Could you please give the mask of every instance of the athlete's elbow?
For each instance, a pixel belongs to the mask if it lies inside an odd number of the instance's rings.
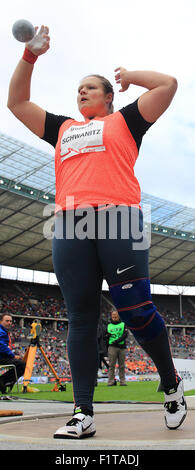
[[[16,108],[14,104],[10,102],[7,103],[7,108],[10,110],[13,115],[17,117],[17,113]]]
[[[169,83],[168,85],[172,93],[172,95],[173,97],[176,92],[178,87],[178,83],[176,78],[171,76],[169,79]]]
[[[7,106],[8,109],[12,112],[13,112],[15,105],[15,103],[13,99],[10,98],[12,97],[8,97]]]
[[[12,107],[10,99],[8,97],[7,105],[7,107],[10,111]]]

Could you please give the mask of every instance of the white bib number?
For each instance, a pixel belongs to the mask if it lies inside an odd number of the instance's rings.
[[[88,153],[92,151],[94,152],[103,151],[105,150],[105,146],[103,144],[103,134],[104,122],[95,120],[81,126],[72,126],[67,130],[63,134],[61,140],[61,160],[62,162],[68,158],[77,155]]]

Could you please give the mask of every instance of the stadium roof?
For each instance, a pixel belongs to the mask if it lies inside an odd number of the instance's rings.
[[[50,217],[42,215],[45,204],[54,203],[55,193],[54,159],[51,155],[32,147],[4,134],[0,133],[0,218],[1,222],[0,241],[0,264],[44,271],[53,272],[51,249],[51,240],[46,239],[43,235],[43,226]],[[151,207],[151,224],[152,232],[150,254],[150,275],[152,284],[165,284],[195,285],[195,209],[186,207],[166,200],[142,193],[142,206]]]

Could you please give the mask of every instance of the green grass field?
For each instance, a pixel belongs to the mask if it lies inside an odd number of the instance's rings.
[[[139,382],[127,382],[127,387],[122,387],[119,385],[112,387],[108,387],[106,383],[100,383],[95,387],[94,402],[124,401],[152,402],[164,402],[164,396],[162,392],[157,392],[159,381],[141,381]],[[53,392],[51,391],[55,384],[30,384],[31,387],[40,391],[32,393],[31,392],[23,393],[22,390],[23,385],[19,385],[20,392],[18,394],[16,385],[12,390],[11,395],[21,398],[39,400],[55,400],[60,401],[73,402],[73,397],[72,384],[67,382],[65,392]],[[195,395],[195,390],[185,392],[185,395]]]

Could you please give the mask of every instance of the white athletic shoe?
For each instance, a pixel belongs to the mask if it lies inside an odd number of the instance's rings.
[[[62,439],[75,439],[82,438],[91,437],[95,434],[96,430],[94,420],[94,418],[89,415],[86,415],[81,412],[73,415],[72,419],[64,426],[60,428],[55,432],[53,437],[55,438]]]
[[[166,424],[169,429],[177,429],[183,422],[187,414],[187,405],[185,400],[184,395],[183,381],[181,380],[175,389],[171,390],[170,390],[168,394],[164,393],[165,399],[165,405],[164,403],[165,411],[165,420]]]

